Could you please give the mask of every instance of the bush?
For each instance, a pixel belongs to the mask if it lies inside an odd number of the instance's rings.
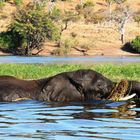
[[[138,27],[140,24],[140,15],[136,15],[135,17],[134,15],[134,21],[138,23]]]
[[[1,8],[5,5],[4,1],[5,2],[4,0],[0,0],[0,9],[3,9]]]
[[[133,41],[132,39],[131,46],[134,50],[135,50],[140,53],[140,36],[137,36]]]
[[[82,4],[84,5],[80,4],[76,5],[76,7],[75,8],[79,15],[82,14],[80,15],[84,16],[86,22],[90,22],[91,21],[94,14],[94,3],[91,1],[89,0],[84,3]]]
[[[12,30],[10,31],[0,33],[0,48],[4,49],[5,50],[11,51],[11,53],[13,49],[14,51],[15,47],[16,46],[20,46],[20,40],[19,42],[20,39],[18,35],[19,34],[13,34]]]
[[[44,11],[44,8],[39,6],[40,5],[28,5],[30,6],[20,9],[14,17],[14,21],[11,26],[10,28],[13,34],[13,37],[16,33],[17,34],[21,45],[19,46],[15,46],[16,48],[18,47],[18,50],[23,52],[24,55],[30,55],[32,54],[32,50],[36,49],[40,50],[46,38],[47,38],[50,40],[55,40],[59,38],[59,31],[58,29],[50,18],[48,14]]]
[[[12,40],[11,35],[7,34],[9,33],[2,32],[1,34],[0,32],[0,48],[6,48],[7,49],[10,45],[11,47]]]
[[[55,7],[54,7],[52,11],[50,13],[49,11],[49,16],[52,20],[56,22],[60,20],[62,17],[62,11],[59,9]]]
[[[22,0],[14,0],[14,3],[18,6],[19,6],[23,3]]]
[[[84,8],[94,7],[96,5],[91,1],[90,0],[86,1],[83,5],[83,9]]]
[[[79,44],[78,40],[71,38],[69,39],[64,40],[64,41],[59,48],[58,48],[52,52],[54,55],[58,55],[59,56],[64,55],[68,55],[73,47],[77,46]]]
[[[16,6],[20,6],[23,2],[22,0],[13,0],[13,2]],[[5,2],[10,2],[10,0],[0,0],[0,8],[2,8],[5,4]]]
[[[79,13],[77,14],[81,14],[83,9],[83,5],[79,4],[77,4],[75,8],[75,10]]]

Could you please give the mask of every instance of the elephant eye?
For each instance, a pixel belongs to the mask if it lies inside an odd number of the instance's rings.
[[[97,85],[98,88],[102,87],[102,82],[100,80]]]
[[[101,85],[101,83],[98,83],[98,87],[102,86]]]
[[[100,82],[98,85],[98,89],[99,88],[102,86]]]

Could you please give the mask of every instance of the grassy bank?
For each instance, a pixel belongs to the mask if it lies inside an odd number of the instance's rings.
[[[138,64],[124,64],[126,65],[105,64],[88,65],[75,65],[71,64],[67,65],[59,65],[53,64],[55,65],[34,64],[0,64],[0,75],[10,75],[15,76],[19,78],[28,79],[33,79],[45,77],[51,76],[59,73],[62,72],[76,70],[84,68],[85,69],[90,69],[95,70],[101,73],[107,77],[113,80],[127,79],[136,80],[140,81],[140,65]]]

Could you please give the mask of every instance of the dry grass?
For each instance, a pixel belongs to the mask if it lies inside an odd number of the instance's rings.
[[[80,21],[76,23],[70,23],[67,30],[63,32],[62,40],[69,39],[70,39],[71,33],[75,33],[77,37],[75,37],[78,41],[79,42],[78,47],[88,44],[88,48],[90,48],[87,52],[88,55],[133,55],[133,54],[126,52],[125,52],[120,49],[122,46],[119,33],[116,27],[110,27],[100,26],[93,24],[85,24],[84,22]],[[4,8],[2,13],[0,13],[0,17],[2,17],[2,15],[6,15],[6,17],[4,18],[0,18],[0,31],[2,31],[6,30],[11,20],[11,16],[14,11],[15,11],[15,7],[11,4],[7,4]],[[140,34],[140,27],[138,27],[136,23],[132,22],[127,24],[126,28],[126,32],[125,41],[128,42],[130,41],[138,35]],[[75,11],[75,6],[81,1],[77,0],[72,0],[69,2],[62,2],[58,1],[57,6],[63,10],[71,10]],[[44,50],[39,54],[44,55],[50,55],[53,50],[56,49],[55,44],[50,42],[46,42],[44,45]],[[107,10],[107,6],[104,0],[92,0],[95,4],[95,11],[101,10],[102,9]],[[140,1],[138,0],[132,0],[127,0],[127,4],[129,4],[132,10],[135,11],[139,10],[140,5]],[[75,50],[76,49],[71,49],[71,51],[68,55],[82,55],[84,54],[80,52]],[[30,0],[25,0],[23,1],[27,4]]]

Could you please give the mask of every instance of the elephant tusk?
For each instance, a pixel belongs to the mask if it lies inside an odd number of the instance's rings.
[[[30,100],[30,98],[18,98],[12,101],[19,101],[26,100]]]
[[[135,96],[136,96],[136,93],[135,93],[131,95],[127,95],[124,97],[120,98],[120,101],[123,101],[131,99]]]

